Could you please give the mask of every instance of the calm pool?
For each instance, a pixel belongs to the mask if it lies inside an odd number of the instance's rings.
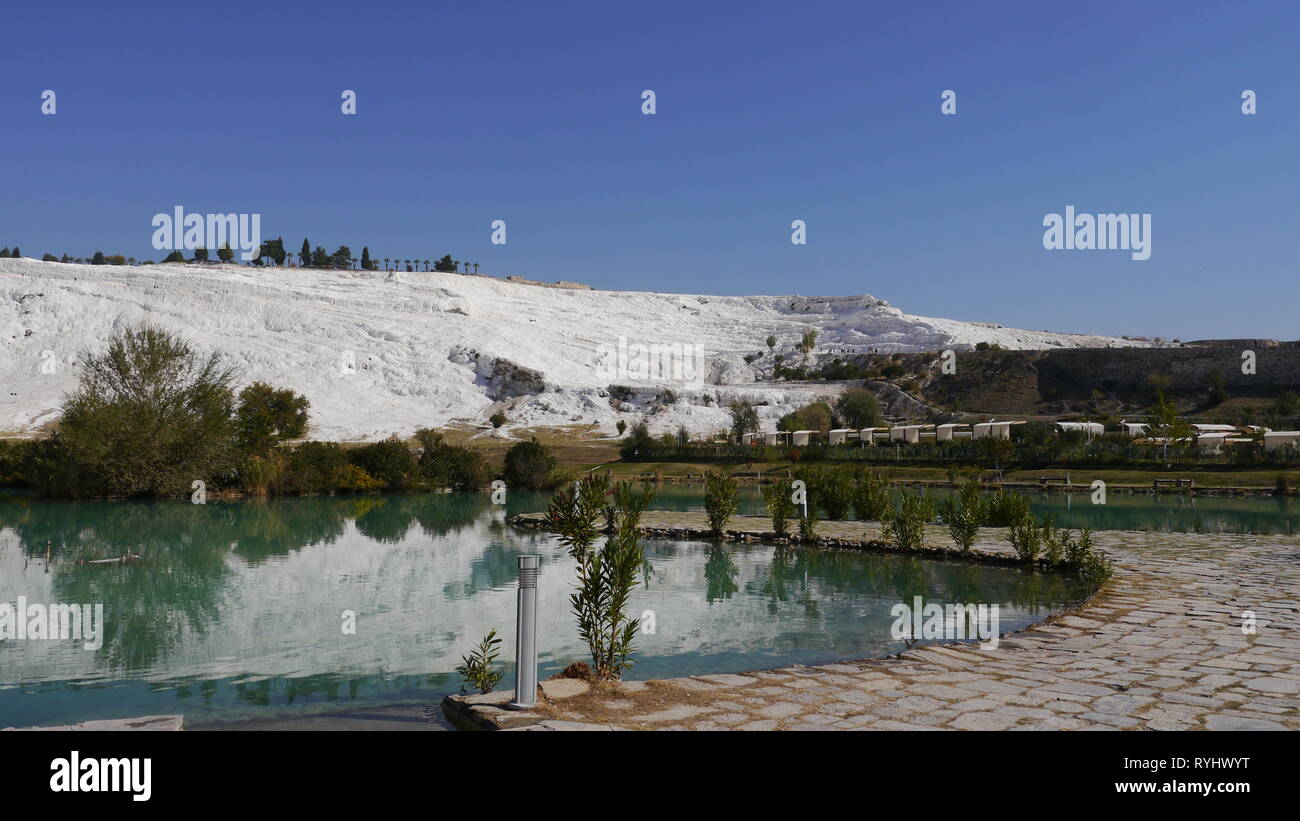
[[[102,646],[91,650],[72,640],[0,640],[0,728],[149,714],[183,713],[189,725],[321,713],[370,705],[433,701],[459,688],[459,658],[493,626],[506,638],[502,658],[512,660],[517,555],[542,554],[539,639],[544,676],[585,657],[567,604],[574,564],[553,537],[506,526],[505,515],[544,509],[548,495],[513,493],[505,509],[491,505],[488,494],[273,499],[265,502],[67,502],[19,500],[0,501],[0,603],[103,604],[106,624]],[[999,603],[1002,631],[1017,629],[1083,597],[1079,584],[1059,575],[911,558],[743,545],[647,541],[644,580],[633,596],[633,612],[654,611],[657,632],[639,637],[639,663],[628,678],[649,678],[822,662],[896,652],[902,645],[889,636],[891,606],[919,595],[936,602]],[[661,493],[658,508],[691,509],[699,497],[680,487]],[[81,564],[127,552],[142,556],[129,563]],[[356,613],[356,635],[342,632],[344,610]]]

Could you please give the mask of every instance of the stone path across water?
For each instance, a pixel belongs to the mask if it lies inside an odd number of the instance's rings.
[[[525,714],[500,710],[498,694],[464,700],[448,709],[473,712],[480,723],[505,729],[840,730],[1114,730],[1119,729],[1300,730],[1300,541],[1293,537],[1189,534],[1109,531],[1094,534],[1094,543],[1115,561],[1115,577],[1081,608],[1005,637],[991,650],[969,643],[920,646],[889,658],[731,674],[627,683],[597,690],[580,685],[547,688],[554,693]],[[998,531],[986,531],[982,551],[1001,555],[1010,552]],[[1243,613],[1255,613],[1256,633],[1243,633]],[[861,538],[864,524],[826,523],[854,529]],[[939,541],[936,530],[926,540]]]

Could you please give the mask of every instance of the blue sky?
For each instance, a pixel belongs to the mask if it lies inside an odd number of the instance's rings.
[[[265,236],[283,235],[287,245],[368,246],[376,257],[466,258],[488,272],[585,281],[597,287],[714,293],[874,294],[910,312],[1040,329],[1194,337],[1295,337],[1300,294],[1295,247],[1300,151],[1300,11],[1295,3],[1018,3],[561,2],[296,4],[227,2],[184,10],[179,3],[18,2],[7,5],[0,65],[0,245],[18,244],[26,255],[105,252],[155,259],[150,219],[178,204],[193,212],[260,212]],[[1043,217],[1070,204],[1080,211],[1152,213],[1152,258],[1137,262],[1121,251],[1049,251],[1042,248]],[[957,91],[957,116],[940,115],[940,92]],[[1257,91],[1259,114],[1241,115],[1241,90]],[[508,244],[491,245],[489,224],[506,219]],[[58,114],[40,115],[40,93],[57,91]],[[790,244],[793,219],[807,221],[808,244]],[[344,88],[358,94],[357,116],[339,112]],[[657,114],[641,115],[642,90],[657,92]]]

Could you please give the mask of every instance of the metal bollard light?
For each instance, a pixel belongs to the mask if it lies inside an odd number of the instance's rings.
[[[508,706],[515,709],[531,708],[536,705],[537,675],[536,620],[537,602],[537,583],[540,570],[540,556],[536,555],[518,556],[519,579],[517,596],[516,677],[515,699]]]

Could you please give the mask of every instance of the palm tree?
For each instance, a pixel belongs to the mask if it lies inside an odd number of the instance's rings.
[[[429,271],[430,260],[426,259],[424,260],[423,261],[424,267],[424,271],[427,272]]]
[[[384,258],[384,270],[387,271],[390,259],[391,258]]]
[[[479,269],[479,265],[478,263],[474,263],[474,273],[478,275]]]

